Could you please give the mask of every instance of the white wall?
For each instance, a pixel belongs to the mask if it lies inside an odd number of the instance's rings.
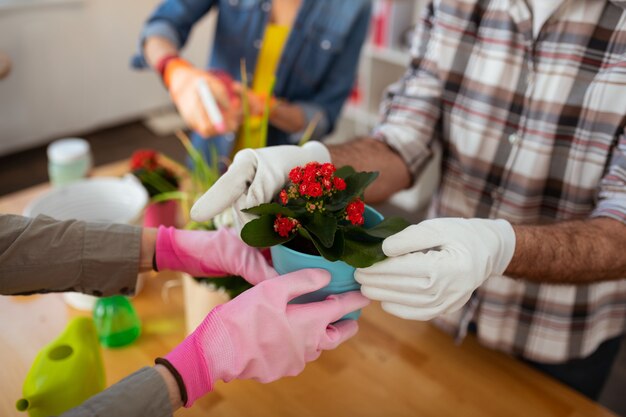
[[[130,68],[129,60],[135,49],[142,24],[150,12],[160,2],[153,0],[0,0],[0,50],[8,54],[13,62],[13,70],[9,77],[0,82],[0,155],[35,145],[67,134],[84,132],[94,128],[130,119],[144,114],[148,111],[169,104],[169,99],[156,75],[143,71],[135,71]],[[185,53],[195,64],[205,64],[212,37],[213,17],[205,19],[194,31],[193,39]]]

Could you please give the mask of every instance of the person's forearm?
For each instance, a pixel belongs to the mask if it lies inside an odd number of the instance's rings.
[[[152,270],[153,266],[153,259],[155,254],[155,250],[157,233],[157,229],[153,228],[143,228],[142,231],[140,248],[139,271],[144,272]]]
[[[331,156],[331,161],[338,167],[345,165],[351,165],[358,171],[379,171],[379,176],[373,184],[367,189],[365,196],[366,202],[374,203],[384,201],[395,193],[408,187],[411,182],[411,177],[408,169],[403,159],[385,143],[372,138],[359,138],[343,144],[328,146]]]
[[[273,108],[270,114],[270,123],[282,131],[289,133],[294,133],[299,132],[306,128],[305,116],[301,108],[297,105],[296,105],[281,101]]]
[[[42,216],[32,219],[20,216],[8,215],[0,215],[0,294],[7,295],[27,294],[39,292],[77,291],[102,296],[107,296],[124,292],[132,292],[136,285],[138,266],[142,264],[141,260],[142,233],[139,227],[120,224],[90,223],[75,220],[61,221]],[[149,251],[148,246],[144,246],[144,251]]]
[[[164,381],[167,388],[169,400],[173,411],[175,411],[183,405],[181,397],[181,393],[175,378],[165,366],[161,365],[155,365],[154,369],[160,374]]]
[[[63,413],[59,417],[87,417],[105,416],[128,417],[146,416],[157,417],[170,417],[182,404],[178,387],[175,381],[171,385],[173,377],[165,367],[158,365],[154,367],[146,367],[134,373],[87,400],[82,404]]]
[[[173,55],[178,53],[176,48],[168,39],[161,37],[155,36],[147,38],[144,44],[144,54],[149,65],[154,68],[157,63],[164,57],[168,55]]]
[[[587,220],[562,222],[552,225],[529,226],[523,225],[513,225],[516,236],[516,246],[514,255],[505,273],[506,275],[539,282],[554,283],[583,284],[598,281],[619,279],[626,277],[626,225],[609,218],[595,218]]]

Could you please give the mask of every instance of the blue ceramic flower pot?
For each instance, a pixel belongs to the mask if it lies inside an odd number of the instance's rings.
[[[324,269],[330,272],[331,276],[331,282],[325,287],[319,290],[299,297],[292,301],[296,303],[306,303],[324,300],[329,295],[343,293],[360,289],[360,285],[354,279],[355,268],[342,261],[338,261],[332,262],[322,257],[299,252],[281,245],[271,246],[271,252],[273,265],[277,272],[281,275],[298,270],[308,268],[315,268]],[[371,207],[366,206],[364,214],[364,226],[367,228],[372,227],[379,223],[383,220],[383,216]],[[341,319],[357,319],[360,315],[360,309],[347,315]]]

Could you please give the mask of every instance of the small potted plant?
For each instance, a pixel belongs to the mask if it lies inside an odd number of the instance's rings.
[[[379,175],[374,172],[357,172],[351,167],[347,166],[337,169],[333,164],[312,162],[305,166],[293,168],[289,174],[289,180],[273,202],[249,208],[243,211],[260,217],[246,224],[241,232],[242,239],[248,244],[255,247],[271,247],[273,266],[281,274],[304,268],[322,268],[328,270],[332,276],[330,284],[317,292],[300,297],[296,302],[319,301],[332,294],[356,290],[360,287],[353,277],[355,268],[367,267],[386,258],[381,247],[385,238],[404,229],[409,223],[398,217],[384,219],[380,213],[365,205],[362,198],[364,191]],[[345,317],[358,318],[358,311]]]
[[[179,180],[174,171],[164,165],[163,160],[170,160],[152,149],[142,149],[134,152],[131,158],[130,164],[131,172],[142,184],[148,193],[151,199],[158,195],[177,191],[179,186]],[[177,201],[173,200],[156,202],[152,200],[145,210],[143,223],[145,227],[158,227],[159,225],[170,226],[176,226],[178,207]]]
[[[215,183],[219,176],[218,160],[213,160],[210,165],[201,153],[193,147],[189,139],[184,133],[179,131],[176,134],[188,153],[191,167],[189,169],[167,158],[169,164],[176,165],[175,171],[180,173],[180,190],[173,190],[155,195],[152,200],[156,202],[176,201],[180,203],[182,223],[187,230],[215,230],[219,227],[232,227],[232,218],[228,211],[208,222],[194,222],[189,217],[190,207],[201,195]],[[218,305],[227,302],[252,286],[240,276],[218,277],[194,277],[183,273],[182,282],[185,305],[185,314],[187,333],[192,332],[212,309]],[[216,151],[211,154],[216,155]]]

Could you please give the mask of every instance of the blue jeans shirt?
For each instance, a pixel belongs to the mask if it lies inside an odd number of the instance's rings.
[[[322,116],[312,137],[318,140],[332,131],[345,101],[353,86],[360,52],[370,20],[371,0],[303,0],[285,47],[277,71],[274,95],[302,107],[307,125],[319,111]],[[150,36],[160,36],[168,39],[180,49],[184,45],[194,24],[213,7],[218,7],[219,13],[214,44],[208,67],[226,71],[235,79],[240,80],[240,59],[245,58],[249,80],[253,73],[271,8],[271,0],[164,0],[148,20],[141,34],[139,52],[133,59],[133,67],[142,68],[148,66],[141,52],[144,40]],[[297,143],[303,131],[291,135],[270,126],[267,145]],[[232,145],[232,140],[224,137],[211,139],[223,156]],[[206,148],[197,134],[194,143]]]

